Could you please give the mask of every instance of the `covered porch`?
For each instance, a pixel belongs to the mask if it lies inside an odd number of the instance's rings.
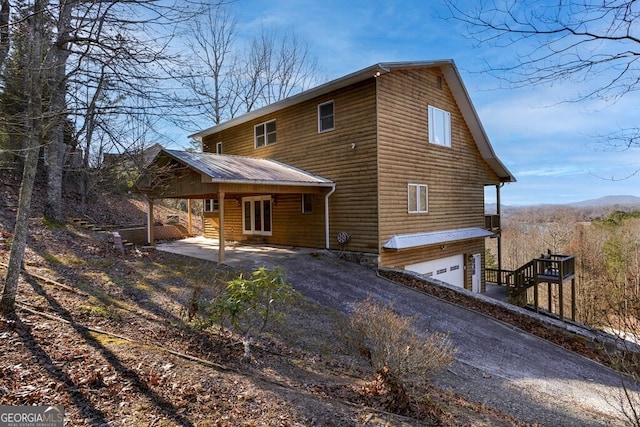
[[[137,191],[145,195],[148,202],[148,215],[147,219],[148,243],[154,247],[155,239],[153,230],[154,218],[154,201],[158,199],[177,198],[188,200],[188,213],[192,214],[192,200],[201,199],[216,218],[217,259],[224,263],[226,256],[225,246],[228,241],[247,240],[257,236],[265,240],[291,246],[329,247],[329,199],[335,190],[335,185],[332,181],[272,160],[207,153],[199,153],[162,149],[148,165],[136,183]],[[300,244],[305,237],[310,244],[306,245]],[[306,206],[310,211],[303,215]],[[316,200],[315,210],[311,207]],[[312,236],[313,240],[309,240],[306,236]]]

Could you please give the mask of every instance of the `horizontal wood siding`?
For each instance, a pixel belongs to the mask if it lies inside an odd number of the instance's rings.
[[[255,120],[208,136],[203,139],[203,151],[215,152],[217,142],[223,142],[223,153],[230,154],[274,159],[332,180],[336,183],[336,191],[329,199],[330,215],[330,243],[332,248],[339,249],[336,237],[339,232],[346,232],[353,236],[347,250],[370,252],[378,252],[376,109],[375,79],[371,78],[354,86],[282,110]],[[300,208],[295,201],[300,199],[282,197],[284,205],[280,206],[280,195],[274,211],[274,233],[270,240],[288,244],[298,244],[304,241],[304,246],[324,247],[324,196],[316,195],[314,199],[314,213],[310,216],[300,214]],[[276,119],[277,142],[269,146],[254,149],[254,125]],[[334,100],[335,130],[318,133],[317,105],[330,100]],[[293,240],[280,242],[280,236]],[[284,217],[286,223],[279,223]]]
[[[419,69],[398,71],[378,77],[379,150],[380,240],[381,247],[392,235],[471,227],[484,227],[484,185],[497,184],[500,180],[482,158],[444,77],[439,68]],[[428,104],[451,113],[451,148],[428,143]],[[427,260],[432,256],[442,257],[437,248],[403,252],[381,251],[381,261],[384,266],[401,266]],[[408,214],[408,183],[428,184],[428,213]],[[441,88],[437,87],[438,75],[442,80]]]
[[[203,215],[203,235],[208,238],[212,238],[216,239],[219,238],[219,214],[216,212],[204,212]]]

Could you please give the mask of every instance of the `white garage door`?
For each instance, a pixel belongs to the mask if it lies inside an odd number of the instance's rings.
[[[456,255],[449,257],[443,258],[436,260],[423,262],[405,266],[405,269],[411,271],[431,277],[456,286],[464,287],[464,255]]]

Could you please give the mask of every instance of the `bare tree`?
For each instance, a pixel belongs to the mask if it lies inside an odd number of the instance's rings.
[[[502,63],[489,63],[486,70],[507,82],[511,87],[521,87],[533,85],[551,85],[570,79],[579,89],[568,101],[582,101],[592,99],[608,100],[614,102],[628,94],[640,90],[638,75],[640,71],[640,4],[635,0],[617,1],[600,1],[570,0],[542,4],[534,2],[485,0],[473,3],[462,0],[445,0],[449,11],[448,18],[462,22],[466,27],[467,34],[479,45],[486,44],[503,49],[501,53]],[[638,127],[628,129],[622,129],[614,134],[603,135],[597,138],[611,148],[639,147]]]
[[[235,39],[236,20],[232,16],[228,7],[223,7],[208,11],[201,19],[195,21],[191,32],[192,41],[189,45],[195,59],[194,66],[198,69],[197,73],[187,76],[187,85],[193,95],[197,98],[205,116],[214,123],[219,124],[226,117],[232,116],[235,112],[231,104],[232,94],[229,87],[230,72],[233,68],[232,46]]]
[[[15,63],[25,65],[12,67],[24,80],[23,94],[16,118],[8,128],[16,138],[23,137],[24,168],[19,204],[6,279],[0,304],[0,310],[7,312],[14,310],[18,279],[25,251],[32,192],[41,148],[45,148],[49,184],[46,211],[53,219],[61,219],[62,178],[69,145],[76,145],[80,137],[85,137],[88,148],[97,132],[107,136],[117,134],[113,129],[118,126],[116,118],[151,111],[160,117],[174,105],[163,84],[174,79],[171,67],[177,54],[169,52],[169,46],[179,25],[188,22],[204,8],[213,7],[212,2],[158,2],[153,0],[95,1],[68,0],[57,2],[34,0],[19,3],[25,15],[19,15],[19,22],[10,23],[9,28],[20,32],[20,49]],[[4,7],[4,2],[0,6],[0,55],[2,51]],[[91,90],[91,96],[79,97],[80,88]],[[146,103],[132,102],[136,99],[145,99]],[[68,130],[72,117],[74,129]]]
[[[216,124],[252,110],[283,99],[312,85],[316,76],[316,60],[310,56],[308,46],[293,32],[284,32],[276,28],[261,27],[259,33],[254,36],[250,44],[245,48],[237,44],[236,21],[228,7],[222,7],[194,22],[191,34],[193,42],[189,44],[192,57],[191,66],[195,73],[184,79],[184,85],[187,89],[187,97],[192,98],[182,103],[193,105],[199,109],[202,116]]]
[[[19,201],[13,238],[10,251],[10,256],[2,296],[0,300],[0,313],[14,312],[18,286],[18,282],[25,250],[29,226],[29,219],[31,208],[31,201],[42,138],[42,101],[43,65],[42,60],[44,56],[43,48],[44,42],[44,16],[43,12],[46,6],[47,0],[36,0],[33,6],[33,13],[28,16],[27,27],[29,28],[28,35],[28,71],[25,75],[25,93],[28,99],[27,106],[27,115],[24,125],[24,150],[25,156],[23,174],[19,195]]]

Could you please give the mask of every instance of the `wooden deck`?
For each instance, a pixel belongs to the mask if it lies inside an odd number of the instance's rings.
[[[522,305],[527,294],[527,289],[534,287],[534,309],[539,312],[539,284],[547,283],[548,301],[548,311],[552,312],[551,302],[553,289],[553,284],[558,285],[559,313],[560,318],[564,319],[564,297],[563,286],[565,282],[571,282],[571,318],[575,320],[575,257],[571,255],[553,254],[547,254],[533,260],[515,270],[485,269],[485,283],[505,287],[510,301],[518,305]]]

